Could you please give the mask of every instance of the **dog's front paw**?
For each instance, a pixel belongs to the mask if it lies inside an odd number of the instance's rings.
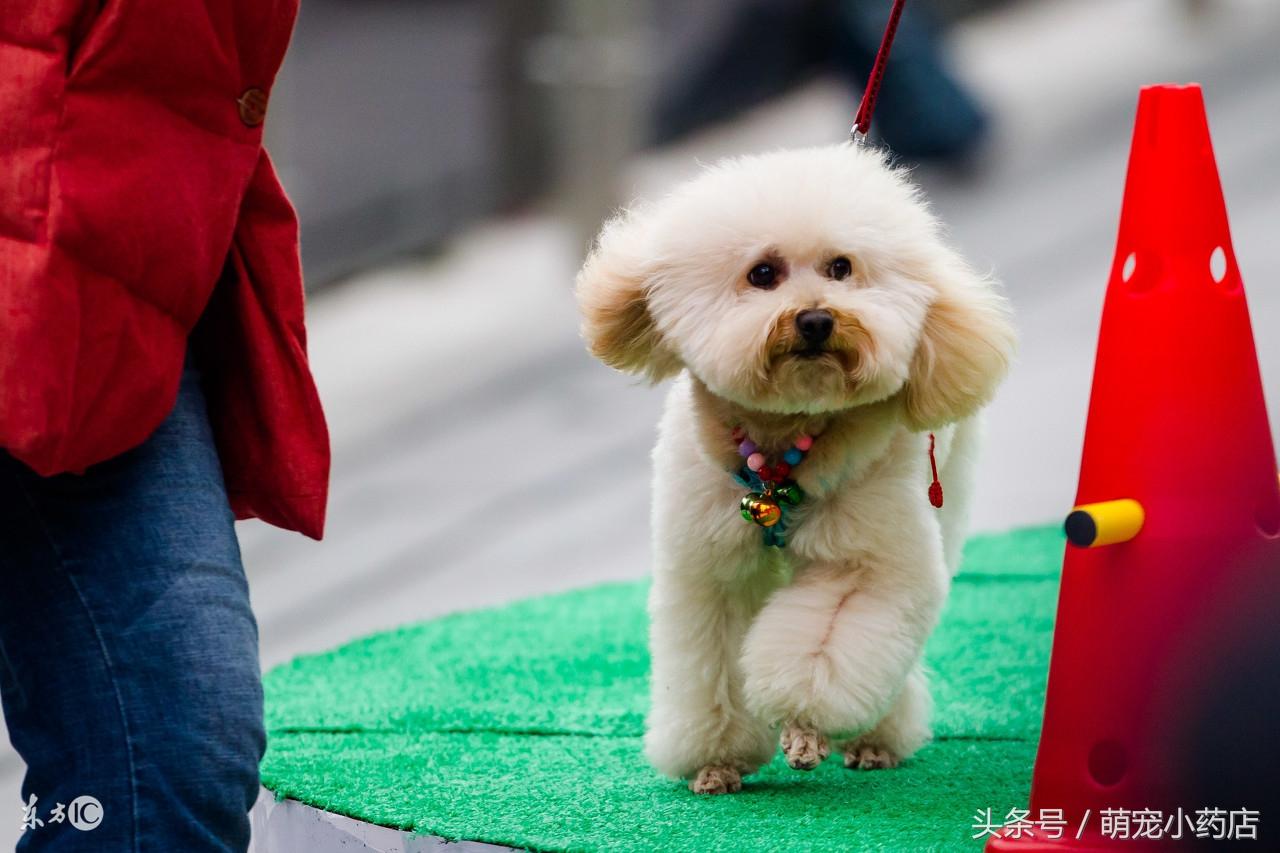
[[[742,785],[741,773],[735,768],[725,765],[709,765],[702,768],[694,779],[689,782],[689,788],[693,793],[710,795],[740,792]]]
[[[844,766],[849,769],[871,770],[878,769],[891,769],[897,767],[901,761],[901,757],[893,751],[882,745],[870,741],[856,740],[843,745],[842,750],[844,754]]]
[[[788,764],[792,769],[811,771],[824,761],[830,754],[830,744],[825,735],[811,726],[798,723],[793,721],[784,726],[781,735],[781,746]]]

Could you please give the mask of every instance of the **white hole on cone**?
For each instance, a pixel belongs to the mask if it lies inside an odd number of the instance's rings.
[[[1135,253],[1130,253],[1126,258],[1122,270],[1122,280],[1126,283],[1130,281],[1136,269],[1137,259]]]
[[[1216,283],[1222,283],[1225,277],[1227,270],[1227,263],[1224,248],[1220,246],[1213,250],[1210,257],[1209,262],[1210,271],[1213,278]]]

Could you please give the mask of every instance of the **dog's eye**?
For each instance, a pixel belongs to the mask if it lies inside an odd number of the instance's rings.
[[[757,264],[749,270],[747,277],[749,283],[753,286],[764,289],[769,289],[776,285],[778,276],[777,269],[774,265],[770,263],[763,262]]]
[[[831,279],[838,280],[843,280],[852,274],[852,265],[850,260],[846,257],[841,256],[832,260],[828,266],[827,274]]]

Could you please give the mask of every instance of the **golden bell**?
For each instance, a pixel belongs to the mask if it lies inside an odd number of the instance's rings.
[[[777,503],[771,499],[757,493],[751,493],[743,497],[741,504],[741,513],[745,519],[764,527],[771,527],[778,523],[781,518],[781,509]]]

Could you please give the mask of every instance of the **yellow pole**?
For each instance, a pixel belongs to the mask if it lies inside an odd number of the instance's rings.
[[[1142,528],[1146,516],[1140,503],[1132,499],[1118,499],[1087,504],[1075,507],[1068,516],[1064,525],[1069,543],[1078,547],[1095,547],[1120,543],[1133,539]]]

